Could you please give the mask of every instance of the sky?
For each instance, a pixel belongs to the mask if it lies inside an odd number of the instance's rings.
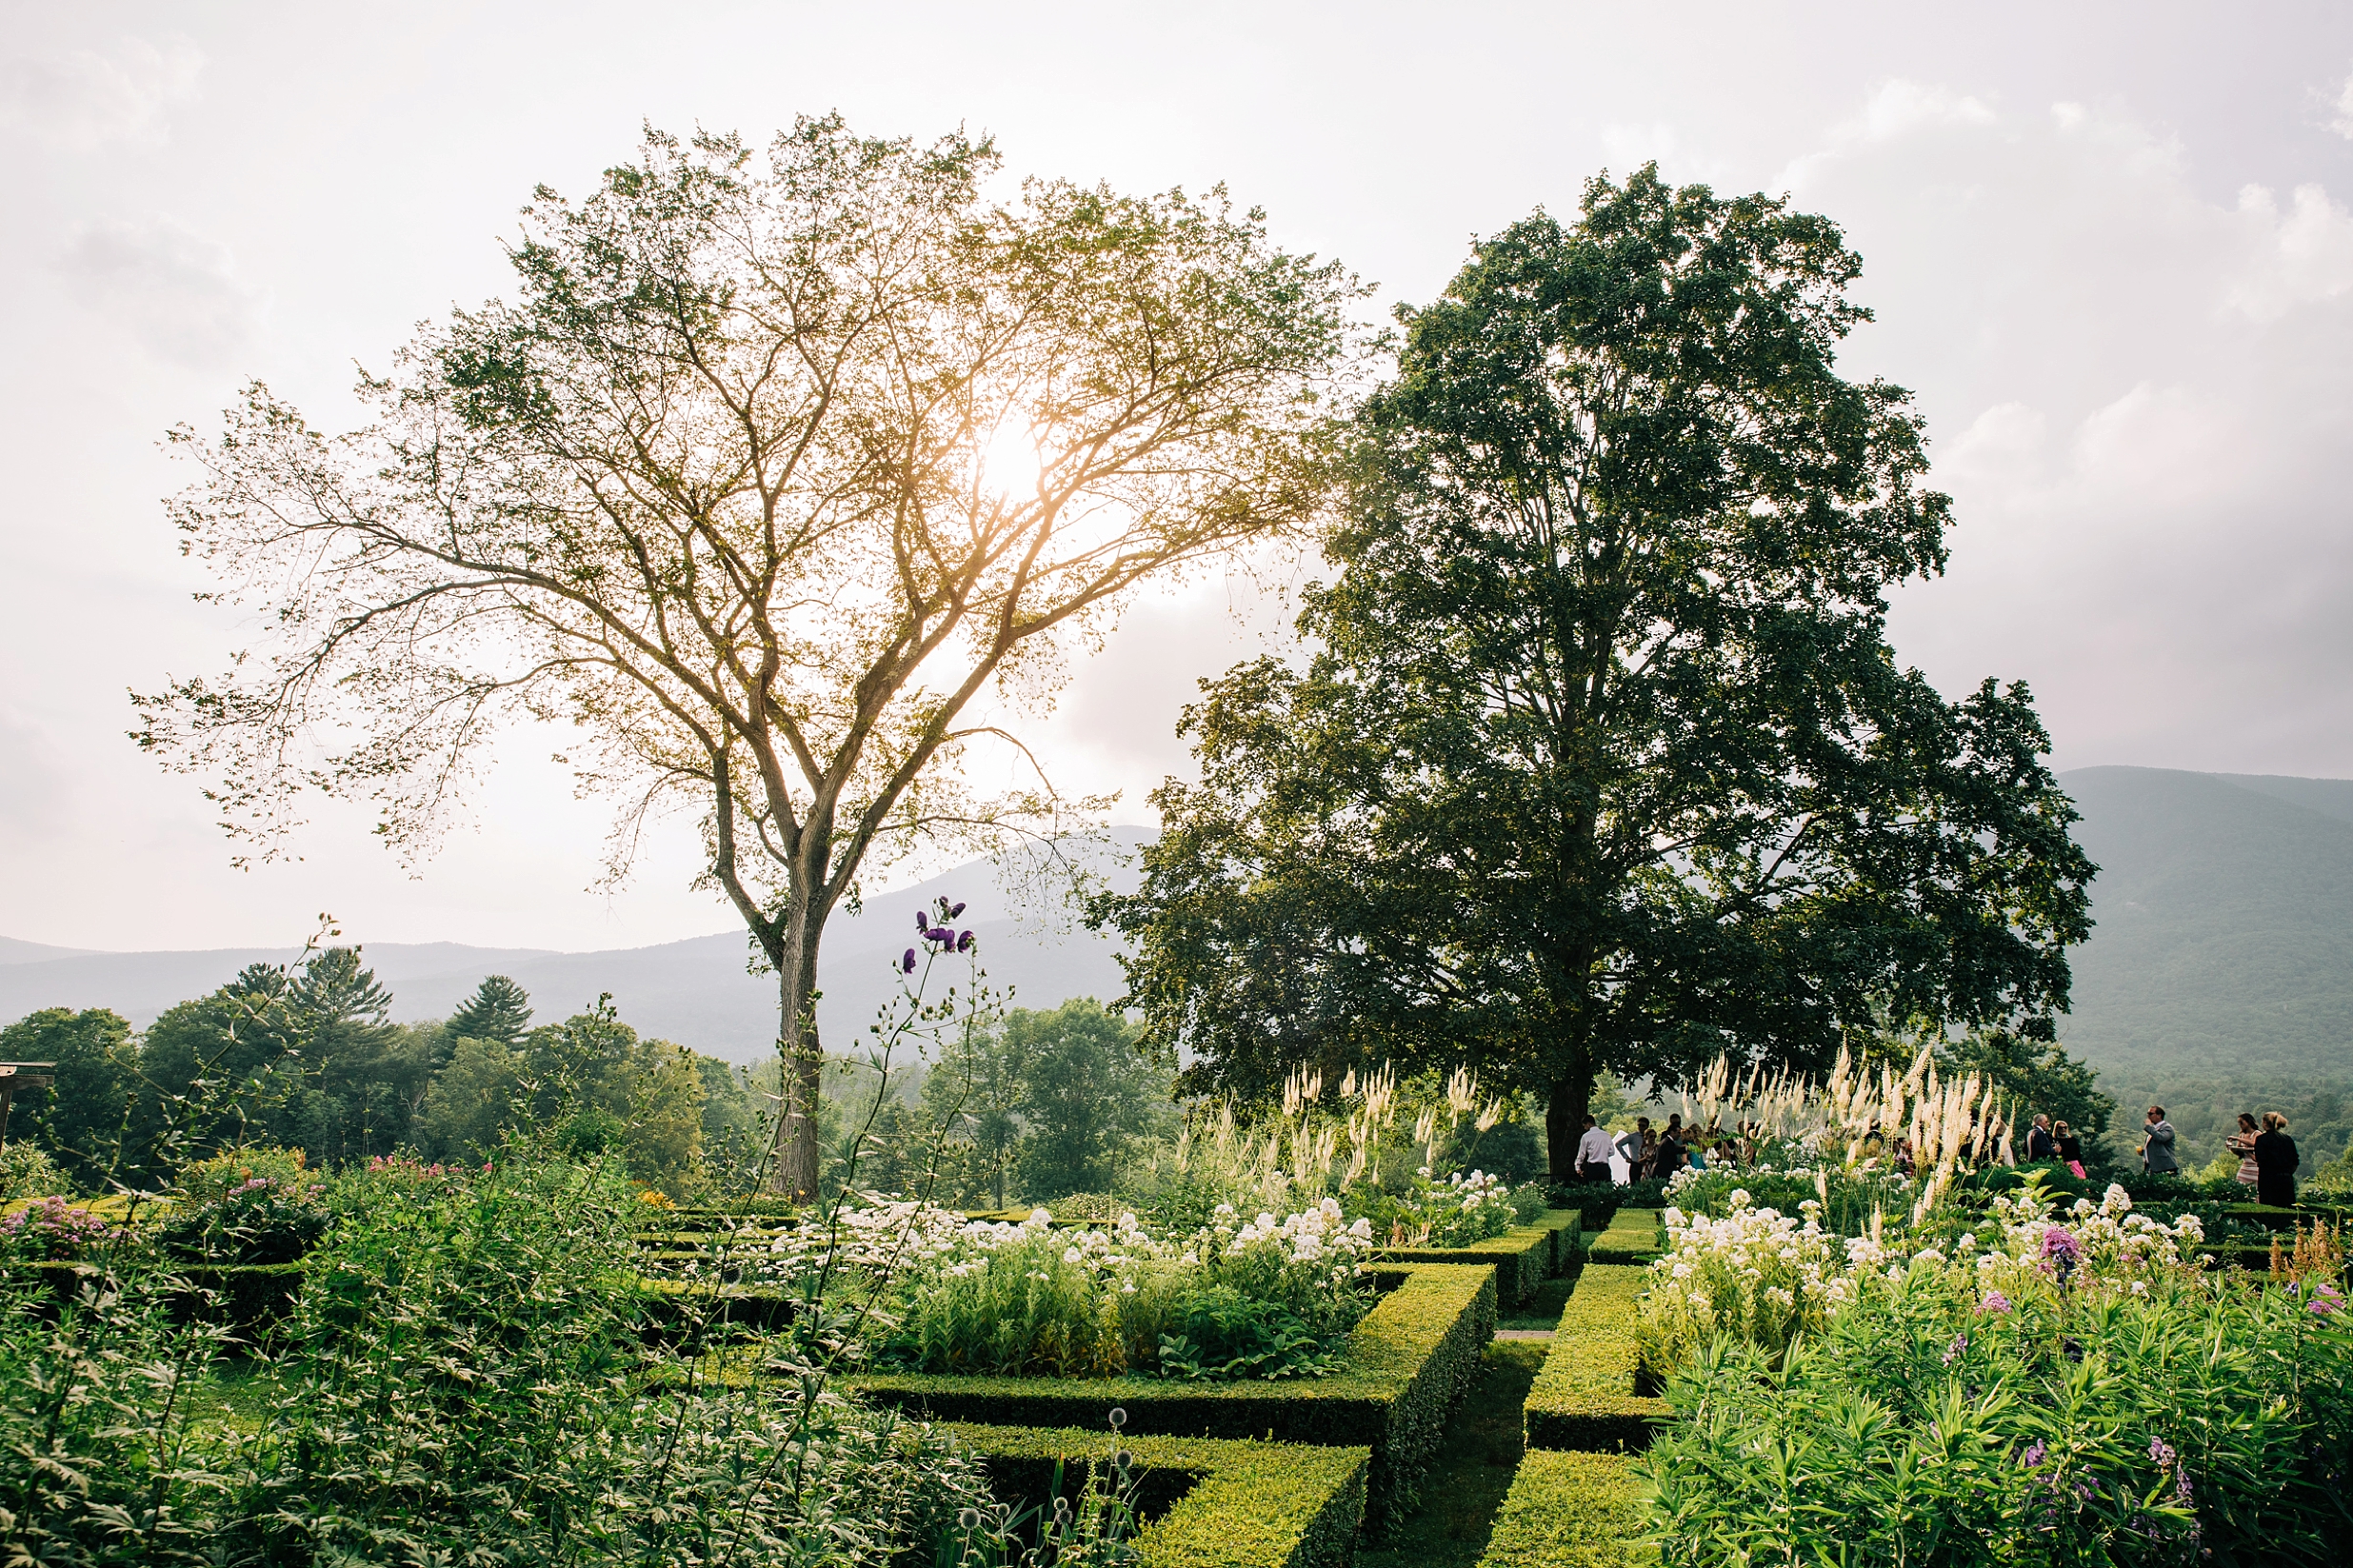
[[[246,627],[206,604],[160,504],[189,479],[157,447],[175,422],[205,427],[256,376],[330,428],[352,421],[354,365],[384,366],[419,321],[504,291],[516,212],[538,183],[577,193],[632,152],[643,124],[768,134],[801,113],[840,109],[862,133],[993,132],[1013,169],[1148,190],[1226,183],[1290,248],[1341,258],[1389,304],[1435,296],[1474,241],[1542,207],[1570,213],[1587,178],[1656,159],[1671,180],[1782,194],[1842,224],[1866,265],[1857,294],[1879,314],[1847,344],[1843,366],[1914,388],[1958,519],[1947,574],[1898,590],[1890,628],[1899,656],[1954,694],[1991,675],[2030,684],[2054,735],[2056,763],[2353,777],[2353,8],[2339,5],[535,5],[8,4],[0,13],[0,936],[98,950],[297,943],[324,911],[355,939],[586,949],[643,944],[729,928],[728,909],[696,890],[691,824],[660,829],[626,887],[596,890],[606,808],[575,798],[558,734],[509,732],[466,828],[412,867],[372,840],[361,810],[315,810],[290,862],[239,872],[196,786],[136,751],[126,690],[220,668]],[[1280,606],[1246,577],[1215,575],[1140,604],[1029,733],[1066,790],[1119,790],[1115,821],[1148,824],[1145,794],[1187,760],[1173,724],[1195,685],[1280,635]]]

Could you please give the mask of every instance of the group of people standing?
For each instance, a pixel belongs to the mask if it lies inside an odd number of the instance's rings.
[[[1598,1125],[1595,1116],[1585,1115],[1576,1158],[1575,1178],[1582,1181],[1612,1181],[1612,1156],[1625,1160],[1629,1181],[1668,1178],[1684,1168],[1705,1169],[1714,1165],[1741,1166],[1754,1161],[1754,1130],[1745,1125],[1728,1133],[1717,1125],[1686,1127],[1680,1113],[1670,1115],[1664,1129],[1655,1129],[1651,1118],[1638,1117],[1634,1130],[1615,1135]]]
[[[1612,1181],[1614,1157],[1625,1159],[1629,1181],[1665,1179],[1686,1167],[1704,1169],[1713,1165],[1745,1166],[1754,1160],[1754,1130],[1745,1125],[1729,1133],[1717,1126],[1685,1127],[1682,1115],[1674,1113],[1659,1130],[1648,1117],[1639,1117],[1632,1131],[1613,1135],[1585,1115],[1576,1156],[1575,1178],[1581,1181]],[[2299,1157],[2285,1116],[2271,1111],[2259,1120],[2251,1113],[2242,1113],[2225,1145],[2241,1159],[2236,1180],[2256,1190],[2257,1201],[2267,1205],[2293,1206]],[[2079,1180],[2086,1175],[2082,1137],[2065,1121],[2041,1113],[2034,1117],[2024,1152],[2026,1163],[2064,1163]],[[2177,1135],[2162,1105],[2150,1105],[2136,1152],[2151,1174],[2178,1173]],[[1893,1153],[1898,1169],[1910,1170],[1909,1146],[1899,1138]]]
[[[2254,1114],[2243,1112],[2237,1117],[2237,1129],[2224,1141],[2228,1150],[2240,1158],[2236,1181],[2256,1190],[2257,1202],[2274,1206],[2292,1206],[2295,1201],[2295,1177],[2301,1160],[2284,1115],[2267,1111],[2259,1121]],[[2178,1174],[2181,1168],[2177,1152],[2178,1135],[2161,1104],[2146,1108],[2142,1141],[2135,1150],[2149,1174]],[[2067,1136],[2067,1124],[2038,1114],[2029,1134],[2026,1156],[2029,1162],[2057,1161],[2069,1164],[2080,1178],[2083,1174],[2080,1140]]]

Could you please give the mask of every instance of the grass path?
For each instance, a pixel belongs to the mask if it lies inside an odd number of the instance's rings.
[[[1459,1404],[1446,1431],[1438,1458],[1421,1484],[1421,1506],[1379,1551],[1361,1547],[1354,1558],[1358,1568],[1472,1568],[1486,1549],[1497,1513],[1511,1485],[1523,1453],[1522,1410],[1547,1346],[1541,1340],[1504,1340],[1490,1344],[1483,1356],[1480,1376]]]

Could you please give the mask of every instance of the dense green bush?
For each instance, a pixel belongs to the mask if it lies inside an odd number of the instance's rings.
[[[1645,1539],[1648,1520],[1644,1483],[1625,1456],[1532,1449],[1524,1454],[1478,1568],[1644,1568],[1659,1559],[1655,1544]]]
[[[2140,1280],[2141,1287],[2004,1298],[1980,1290],[1972,1269],[1922,1265],[1870,1293],[1782,1356],[1732,1337],[1715,1341],[1668,1390],[1678,1419],[1651,1451],[1669,1558],[1696,1564],[1844,1561],[1986,1564],[2016,1562],[2024,1541],[2041,1563],[2337,1563],[2353,1519],[2346,1480],[2353,1459],[2353,1344],[2336,1296],[2171,1272]]]

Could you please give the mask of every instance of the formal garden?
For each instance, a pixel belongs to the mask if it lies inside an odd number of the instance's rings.
[[[495,976],[447,1023],[407,1023],[330,922],[299,964],[261,963],[150,1022],[53,1008],[8,1025],[6,1048],[54,1089],[0,1159],[0,1531],[11,1563],[1300,1568],[1569,1565],[2336,1563],[2353,1522],[2353,1353],[2338,1209],[2245,1204],[2232,1181],[2117,1174],[2108,1101],[2060,1036],[2093,879],[2030,692],[1994,678],[1947,698],[1886,642],[1889,593],[1944,569],[1951,519],[1909,391],[1840,373],[1861,263],[1828,218],[1636,171],[1482,240],[1440,296],[1377,327],[1338,263],[1284,250],[1229,197],[1004,180],[993,142],[861,139],[836,116],[802,119],[768,147],[655,131],[585,199],[535,193],[508,297],[430,325],[358,394],[372,423],[333,438],[257,383],[213,436],[173,431],[197,478],[172,507],[187,546],[259,629],[225,672],[137,696],[139,745],[190,775],[250,854],[280,854],[312,790],[362,802],[395,850],[429,853],[477,774],[498,717],[573,726],[581,788],[623,799],[607,869],[617,886],[653,812],[682,804],[777,1010],[748,1066],[640,1038],[609,996],[553,1024]],[[1198,767],[1150,794],[1161,831],[1116,884],[1075,864],[1069,836],[1106,804],[1061,797],[1010,727],[1149,585],[1287,550],[1305,563],[1294,645],[1236,665],[1173,718]],[[1025,1012],[989,989],[964,903],[892,908],[886,870],[971,844],[1029,848],[1123,957],[1125,994]],[[864,912],[913,932],[863,1043],[820,1031],[825,931]],[[1672,1114],[1650,1174],[1612,1181],[1587,1136]],[[2032,1112],[2081,1131],[2079,1162],[2028,1160]]]

